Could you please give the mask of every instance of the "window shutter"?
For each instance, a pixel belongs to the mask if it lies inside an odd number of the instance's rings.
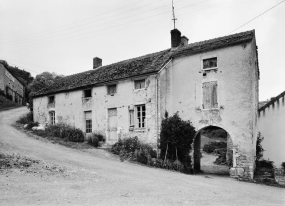
[[[210,108],[211,103],[210,100],[211,99],[210,96],[210,83],[208,82],[204,83],[203,84],[203,109],[207,109]]]
[[[211,82],[211,98],[212,96],[211,101],[211,108],[218,108],[217,92],[217,82]]]
[[[216,81],[212,82],[207,82],[203,83],[203,109],[217,108],[218,106],[217,90],[217,86],[218,86]]]

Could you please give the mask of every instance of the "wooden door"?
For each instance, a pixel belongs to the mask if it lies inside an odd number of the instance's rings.
[[[117,142],[117,109],[115,108],[113,109],[108,109],[108,130],[109,136],[108,134],[109,140],[116,140]]]

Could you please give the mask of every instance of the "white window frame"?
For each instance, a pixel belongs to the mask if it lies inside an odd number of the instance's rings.
[[[144,104],[139,104],[141,105],[137,105],[135,106],[134,115],[135,121],[134,119],[135,128],[138,129],[145,129],[146,127],[146,105]],[[138,108],[142,108],[140,110],[141,113],[140,118],[141,122],[141,126],[139,126],[138,115]],[[143,111],[142,109],[143,107],[145,108],[144,112],[145,114],[144,116],[142,115]],[[144,126],[142,126],[142,123],[144,123]]]
[[[201,60],[201,70],[203,71],[218,70],[219,66],[218,61],[218,56],[217,54],[213,54],[211,55],[207,55],[202,57]],[[204,69],[204,67],[202,66],[204,66],[203,62],[204,64],[204,60],[211,59],[213,58],[216,58],[217,60],[217,66],[215,67]]]
[[[138,91],[139,90],[144,90],[146,87],[146,79],[144,78],[142,79],[135,79],[134,81],[134,85],[133,83],[134,87],[134,90]],[[141,88],[136,89],[136,82],[138,82],[139,81],[144,81],[144,86],[145,87]]]
[[[92,111],[86,111],[84,112],[85,126],[85,130],[86,134],[92,133],[93,129],[92,124]],[[91,113],[91,118],[86,118],[86,113],[89,112]]]
[[[51,125],[55,125],[55,111],[50,111],[49,113],[50,119],[50,123]]]

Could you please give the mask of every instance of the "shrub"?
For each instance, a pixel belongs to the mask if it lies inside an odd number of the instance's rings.
[[[87,140],[88,144],[89,144],[97,148],[98,146],[99,148],[99,140],[98,136],[94,135],[93,135],[89,137],[88,138]]]
[[[32,129],[32,127],[36,127],[40,125],[39,124],[38,122],[32,122],[28,123],[28,124],[26,128],[28,129]]]
[[[68,134],[66,137],[69,141],[74,142],[84,142],[84,136],[83,132],[79,129],[75,128],[69,128],[65,130],[65,133]]]
[[[132,137],[123,139],[121,139],[111,147],[111,152],[115,154],[120,155],[121,160],[128,158],[133,161],[137,161],[143,164],[147,164],[150,165],[151,163],[151,158],[156,158],[156,153],[153,149],[149,144],[143,143],[138,140],[138,137]]]
[[[111,152],[117,155],[119,155],[121,150],[123,150],[123,146],[122,141],[119,137],[118,143],[117,141],[113,146],[112,144],[111,151]]]
[[[178,160],[184,164],[187,162],[187,167],[189,167],[192,161],[188,161],[189,153],[191,149],[191,145],[196,132],[190,121],[185,121],[181,119],[177,113],[170,117],[168,117],[168,113],[166,111],[165,115],[165,119],[163,119],[161,124],[160,143],[161,154],[160,155],[161,159],[168,160],[171,162]],[[169,162],[166,164],[170,164]]]
[[[282,161],[281,166],[283,169],[284,171],[285,169],[285,162],[283,162]]]
[[[56,124],[54,125],[48,125],[45,130],[51,135],[56,137],[60,137],[63,138],[63,133],[62,135],[63,131],[63,128],[66,127],[61,124]]]
[[[264,140],[264,136],[263,138],[260,132],[259,132],[257,136],[256,149],[256,154],[255,163],[256,167],[255,171],[255,175],[268,175],[273,176],[274,174],[274,162],[269,160],[264,160],[263,157],[263,152],[264,150],[262,146],[262,141]]]
[[[20,117],[16,122],[22,124],[28,124],[32,122],[33,122],[33,112],[30,112]]]
[[[274,167],[274,162],[269,160],[261,160],[257,161],[256,167],[259,168],[273,169]]]
[[[227,137],[227,132],[224,130],[217,127],[208,127],[210,128],[206,128],[201,131],[201,134],[207,136],[209,138],[214,139],[218,138],[225,139],[226,141]]]
[[[95,137],[99,140],[97,141],[105,142],[105,138],[104,135],[98,132],[96,132],[91,135]]]
[[[1,88],[0,91],[0,96],[4,96],[5,98],[5,94],[3,90]]]
[[[204,145],[203,150],[204,152],[208,153],[212,153],[216,150],[223,148],[227,148],[227,143],[225,142],[219,142],[213,141],[215,142],[210,142]]]
[[[54,125],[48,125],[46,128],[46,132],[53,136],[63,138],[69,141],[76,142],[83,142],[84,140],[84,136],[83,132],[79,129],[75,128],[65,124],[56,124]]]
[[[256,158],[255,160],[256,162],[261,160],[263,157],[263,152],[264,150],[261,144],[264,139],[264,137],[262,137],[260,131],[257,136],[256,149]]]

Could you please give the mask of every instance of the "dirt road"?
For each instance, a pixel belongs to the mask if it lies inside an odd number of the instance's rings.
[[[28,172],[23,170],[12,170],[9,172],[0,172],[0,205],[228,205],[263,205],[267,206],[272,205],[285,205],[285,189],[242,182],[229,178],[211,175],[187,175],[160,169],[155,169],[120,161],[104,150],[96,149],[80,151],[55,144],[35,139],[20,132],[10,125],[21,115],[28,111],[24,107],[0,113],[0,146],[1,152],[11,153],[15,153],[35,159],[40,160],[45,165],[53,165],[62,168],[63,172],[45,172],[41,170],[32,171]]]

